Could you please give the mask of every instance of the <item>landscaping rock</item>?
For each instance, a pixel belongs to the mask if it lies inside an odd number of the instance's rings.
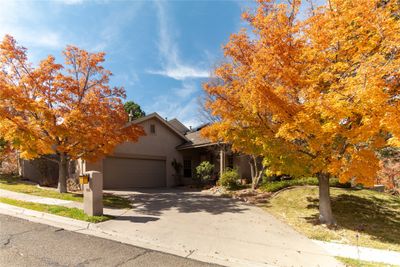
[[[225,187],[216,186],[215,187],[208,189],[210,190],[205,190],[205,192],[215,195],[222,196],[228,196],[234,199],[248,203],[257,205],[258,204],[263,204],[268,202],[270,197],[271,197],[272,193],[267,192],[263,192],[259,190],[245,189],[234,191],[229,191],[224,188]]]
[[[69,178],[67,180],[67,190],[70,192],[76,192],[81,191],[81,187],[79,183],[75,180],[77,179]]]

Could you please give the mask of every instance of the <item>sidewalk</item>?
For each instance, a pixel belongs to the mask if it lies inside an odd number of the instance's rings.
[[[363,247],[358,247],[350,245],[314,240],[312,241],[324,248],[327,252],[334,256],[344,257],[348,258],[357,259],[365,261],[383,263],[394,265],[400,265],[400,252],[396,252],[392,251],[378,249]]]
[[[6,190],[0,189],[0,196],[2,197],[9,198],[22,201],[40,203],[40,204],[57,205],[66,206],[69,204],[73,203],[73,201],[61,200],[62,199],[49,198],[31,195],[29,194],[20,193]]]
[[[258,209],[245,206],[239,207],[249,209],[253,213],[243,214],[239,213],[214,215],[202,212],[184,213],[173,210],[158,214],[143,214],[138,206],[133,209],[104,209],[105,214],[116,216],[116,218],[102,223],[94,224],[21,208],[0,203],[0,213],[14,216],[63,228],[69,230],[114,240],[133,245],[169,253],[202,261],[232,266],[343,266],[332,258],[332,256],[339,256],[369,261],[373,260],[390,264],[400,264],[400,253],[375,249],[363,248],[359,250],[353,246],[310,240],[298,234],[289,227],[277,223],[273,217]],[[0,190],[0,196],[26,201],[71,207],[82,208],[84,204],[77,202],[53,199],[28,195],[4,190]],[[243,218],[248,219],[252,230],[248,230],[243,224]],[[226,231],[233,235],[228,237]],[[200,198],[195,200],[201,203]],[[154,206],[156,201],[151,201]],[[226,232],[221,232],[222,228]]]
[[[70,208],[77,208],[83,210],[83,202],[78,202],[66,200],[51,198],[44,197],[27,194],[10,191],[8,190],[0,189],[0,197],[4,197],[22,201],[31,202],[50,205],[55,205],[62,206]],[[120,216],[125,213],[128,209],[123,209],[109,208],[105,207],[103,210],[105,215]]]

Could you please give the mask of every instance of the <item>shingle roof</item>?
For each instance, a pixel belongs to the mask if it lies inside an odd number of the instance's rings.
[[[170,124],[181,133],[184,134],[185,134],[190,130],[178,120],[175,118],[173,119],[168,121],[169,125]]]
[[[190,141],[186,143],[178,146],[177,148],[178,150],[183,149],[193,148],[198,147],[206,146],[215,144],[208,139],[202,136],[201,137],[200,130],[198,131],[190,132],[185,135],[185,137]]]

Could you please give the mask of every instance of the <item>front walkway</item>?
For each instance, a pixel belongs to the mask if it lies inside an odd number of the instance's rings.
[[[139,192],[111,192],[130,198],[134,206],[132,210],[123,210],[105,209],[105,213],[117,216],[115,219],[94,225],[99,233],[108,233],[104,237],[111,234],[114,239],[136,245],[154,249],[208,262],[212,262],[230,266],[343,266],[318,245],[295,231],[290,227],[259,208],[244,204],[233,199],[216,197],[199,192],[191,192],[176,190],[147,190]],[[73,202],[69,203],[59,204],[71,207],[81,207],[82,203]],[[20,198],[22,194],[13,192],[6,197]],[[33,198],[20,200],[37,202],[41,197],[29,196]],[[4,192],[0,190],[0,195],[5,197]]]

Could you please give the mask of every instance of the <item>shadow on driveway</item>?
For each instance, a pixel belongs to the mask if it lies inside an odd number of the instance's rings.
[[[160,219],[156,217],[140,216],[130,216],[120,215],[122,216],[115,217],[114,220],[119,221],[129,221],[133,223],[145,223],[159,220]]]
[[[240,213],[248,209],[242,202],[233,199],[209,195],[196,191],[187,191],[176,189],[139,189],[131,192],[123,191],[114,191],[114,193],[127,198],[131,200],[133,209],[138,212],[149,215],[158,216],[164,211],[175,209],[183,213],[206,212],[211,214],[234,213]]]

